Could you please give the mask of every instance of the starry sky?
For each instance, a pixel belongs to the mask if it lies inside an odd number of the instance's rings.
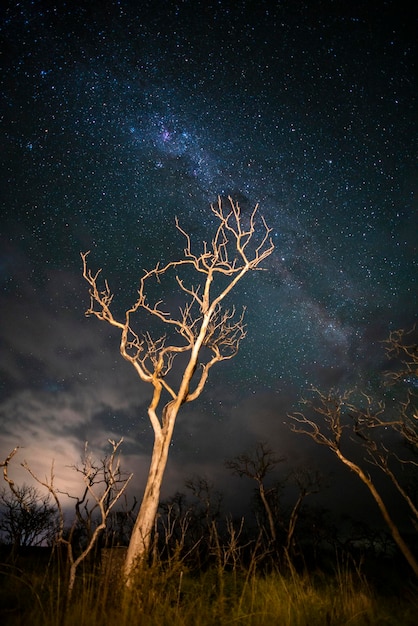
[[[124,438],[123,465],[134,472],[139,487],[145,479],[153,437],[145,411],[151,392],[119,354],[117,332],[95,319],[83,316],[89,302],[87,284],[82,280],[80,252],[89,250],[92,269],[102,268],[114,294],[115,313],[122,313],[134,300],[142,270],[179,257],[185,243],[174,227],[175,215],[196,243],[211,236],[210,204],[231,194],[246,215],[258,202],[276,243],[274,254],[263,264],[267,271],[249,275],[235,293],[234,304],[247,306],[247,336],[237,357],[214,368],[201,400],[183,409],[177,423],[163,494],[173,494],[193,474],[204,475],[234,500],[237,485],[224,468],[224,461],[262,440],[297,464],[317,464],[324,473],[337,471],[330,454],[289,430],[286,415],[295,408],[303,390],[312,385],[343,388],[369,384],[386,367],[382,343],[392,328],[413,326],[417,313],[416,194],[417,187],[416,18],[403,2],[269,1],[103,0],[99,2],[26,0],[6,3],[1,13],[1,67],[0,370],[1,458],[17,445],[25,447],[18,455],[44,476],[54,458],[57,483],[66,489],[76,488],[76,478],[67,467],[79,461],[85,440],[100,454],[109,438]],[[182,294],[168,292],[161,294],[168,306],[179,307]],[[24,476],[16,465],[15,477]]]

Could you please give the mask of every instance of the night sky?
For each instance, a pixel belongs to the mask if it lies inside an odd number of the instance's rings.
[[[87,284],[82,280],[80,251],[92,250],[88,260],[93,269],[101,268],[115,294],[114,311],[120,313],[135,300],[137,283],[144,269],[180,257],[184,242],[174,225],[175,215],[197,243],[211,235],[210,204],[231,194],[246,215],[257,202],[271,229],[276,251],[264,264],[267,270],[247,276],[235,293],[234,304],[247,306],[247,335],[236,358],[213,369],[203,396],[179,414],[163,491],[165,496],[183,488],[185,478],[202,474],[223,491],[232,507],[237,498],[237,480],[229,478],[224,461],[263,440],[292,464],[310,465],[335,474],[333,500],[361,501],[363,489],[335,464],[329,452],[289,430],[286,417],[307,387],[369,387],[385,368],[383,341],[392,329],[414,325],[417,309],[417,182],[416,21],[403,2],[187,1],[149,1],[53,2],[26,0],[7,3],[1,14],[1,66],[0,371],[1,459],[17,445],[24,446],[17,460],[26,460],[43,478],[55,458],[57,483],[62,489],[75,489],[76,477],[67,466],[78,462],[86,440],[101,455],[108,438],[123,439],[123,467],[134,470],[139,490],[145,479],[153,439],[146,412],[151,391],[119,355],[118,333],[105,324],[83,315],[89,303]],[[161,296],[174,311],[182,302],[181,293],[168,291]],[[25,476],[15,463],[13,477]]]

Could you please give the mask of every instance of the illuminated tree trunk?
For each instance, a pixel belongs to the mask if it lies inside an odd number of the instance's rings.
[[[166,407],[166,422],[160,433],[156,433],[148,477],[140,509],[131,536],[125,564],[125,575],[128,587],[136,566],[140,564],[149,551],[151,539],[160,498],[161,487],[166,466],[178,409],[175,403],[169,403]]]
[[[132,532],[125,565],[125,577],[127,586],[129,587],[135,573],[135,569],[148,554],[159,503],[161,488],[167,462],[170,445],[178,412],[182,404],[194,397],[190,393],[191,382],[197,366],[200,351],[204,340],[207,335],[207,330],[214,313],[211,307],[202,318],[199,330],[180,384],[179,390],[174,399],[166,404],[163,409],[161,423],[157,416],[156,411],[161,395],[162,386],[158,381],[154,381],[154,391],[153,398],[148,410],[148,414],[154,430],[154,443],[147,483],[139,512]],[[202,389],[204,384],[201,379]]]

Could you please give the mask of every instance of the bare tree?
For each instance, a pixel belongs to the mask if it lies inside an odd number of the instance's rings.
[[[82,475],[84,489],[82,497],[66,495],[75,500],[76,517],[72,529],[76,527],[77,523],[82,525],[87,531],[87,540],[86,544],[79,554],[75,557],[73,550],[71,530],[67,539],[62,535],[59,540],[67,546],[67,556],[70,567],[68,589],[68,599],[71,599],[78,567],[86,558],[93,549],[100,535],[106,528],[107,519],[126,489],[132,475],[126,476],[122,475],[120,464],[119,449],[123,439],[118,442],[108,440],[112,447],[111,454],[100,461],[95,461],[89,452],[86,444],[81,466],[74,466],[74,469]],[[52,490],[52,480],[49,485],[45,483],[40,483]],[[32,476],[36,477],[28,468]]]
[[[104,538],[104,545],[107,549],[116,546],[127,546],[135,520],[138,502],[135,497],[131,500],[124,492],[124,496],[119,503],[117,510],[112,510],[111,514],[109,515]]]
[[[211,207],[213,215],[218,222],[211,244],[203,243],[203,250],[196,254],[192,249],[191,237],[176,223],[176,227],[185,238],[184,258],[145,271],[140,280],[137,299],[121,320],[116,318],[111,309],[113,297],[107,281],[99,287],[100,270],[94,273],[87,267],[87,253],[82,253],[83,275],[90,287],[90,305],[86,313],[119,329],[121,334],[120,351],[122,357],[132,364],[141,380],[153,386],[152,398],[148,408],[148,414],[154,433],[154,442],[149,472],[144,494],[129,545],[125,569],[127,585],[131,583],[134,566],[148,553],[159,501],[160,492],[177,415],[181,406],[198,398],[206,384],[210,369],[217,363],[234,357],[245,334],[243,314],[235,316],[235,309],[224,309],[221,304],[248,272],[259,269],[261,264],[272,252],[274,248],[266,222],[261,217],[262,231],[258,238],[256,232],[257,205],[247,220],[243,218],[239,205],[229,198],[230,206],[225,210],[220,199],[217,205]],[[187,301],[177,314],[164,310],[161,301],[149,302],[147,292],[154,280],[158,282],[170,271],[174,272],[177,286]],[[141,312],[164,326],[163,334],[153,337],[151,330],[135,331],[134,316]],[[183,355],[185,364],[180,380],[168,376],[178,355]],[[181,277],[179,272],[190,269],[197,283],[189,283],[190,276]]]
[[[276,526],[273,511],[269,501],[269,493],[271,490],[266,491],[264,482],[267,475],[275,469],[277,465],[286,459],[283,457],[277,457],[265,442],[258,442],[254,451],[242,453],[231,460],[226,461],[225,466],[235,474],[241,477],[245,476],[256,481],[259,494],[261,500],[268,520],[270,541],[275,542],[277,538],[276,531]]]
[[[24,484],[20,486],[15,486],[14,490],[4,489],[0,490],[0,535],[5,542],[16,549],[20,547],[50,544],[55,539],[57,532],[57,508],[51,504],[50,494],[42,495],[38,489],[31,485]]]
[[[277,549],[278,536],[277,529],[281,529],[284,534],[283,550],[288,564],[291,564],[291,554],[294,543],[295,532],[301,508],[305,498],[310,495],[318,492],[321,479],[319,472],[303,468],[293,469],[287,477],[269,489],[266,489],[265,482],[267,475],[273,471],[281,463],[286,462],[286,457],[278,457],[270,447],[264,442],[259,442],[252,451],[242,453],[231,460],[226,461],[225,466],[235,474],[241,477],[247,477],[256,481],[257,489],[268,523],[268,533],[269,543],[275,543]],[[280,510],[280,493],[284,488],[284,484],[294,483],[298,490],[298,494],[296,500],[289,511],[284,512]],[[266,533],[262,526],[262,532]]]
[[[289,564],[291,563],[291,552],[294,545],[294,539],[296,527],[304,499],[308,496],[319,492],[322,479],[322,477],[318,471],[308,469],[308,468],[301,467],[292,471],[291,476],[298,489],[298,496],[290,512],[286,527],[286,535],[285,554]]]
[[[200,567],[205,566],[210,555],[213,532],[213,525],[217,523],[220,517],[222,497],[209,480],[202,476],[195,475],[185,481],[185,486],[190,494],[178,492],[159,504],[159,512],[156,526],[158,534],[163,541],[161,553],[163,557],[172,553],[178,553],[180,547],[182,555],[187,554],[188,562],[199,563]]]
[[[18,451],[20,446],[16,446],[0,465],[3,469],[3,477],[9,487],[9,496],[5,490],[0,491],[0,505],[3,509],[0,522],[0,532],[17,548],[21,546],[38,545],[44,542],[51,542],[59,532],[59,509],[51,503],[50,493],[44,496],[34,487],[30,485],[17,486],[9,474],[9,464]]]
[[[200,520],[200,525],[209,528],[214,520],[219,518],[221,510],[222,494],[215,489],[213,484],[204,476],[195,475],[185,481],[185,486],[191,493],[194,499],[193,507],[193,516],[196,520]]]
[[[371,464],[379,469],[389,478],[410,508],[413,518],[417,519],[417,509],[405,486],[401,482],[401,474],[392,469],[391,461],[396,460],[400,466],[417,465],[416,459],[405,456],[401,458],[395,448],[394,437],[390,438],[390,433],[401,433],[408,444],[416,438],[417,424],[412,422],[410,415],[405,415],[405,405],[401,405],[396,415],[392,415],[393,407],[389,410],[389,415],[385,414],[385,405],[380,401],[376,403],[368,396],[363,396],[364,405],[360,407],[352,400],[353,394],[348,392],[340,394],[334,392],[324,393],[314,388],[314,398],[304,401],[307,408],[290,416],[293,421],[292,430],[310,436],[316,443],[327,446],[339,460],[358,476],[368,489],[376,503],[382,516],[386,523],[395,542],[414,572],[418,577],[418,561],[401,534],[398,525],[390,512],[384,495],[375,478],[365,467],[365,463]],[[362,458],[358,461],[349,445],[349,441],[358,443],[365,450]],[[410,399],[406,404],[410,407]]]
[[[67,591],[67,604],[70,602],[74,586],[77,569],[94,548],[101,533],[105,530],[108,517],[121,497],[124,493],[132,475],[126,476],[121,473],[119,451],[123,439],[118,442],[108,440],[112,447],[111,453],[100,461],[94,460],[86,444],[81,466],[73,466],[75,470],[81,474],[84,485],[82,496],[75,496],[65,493],[70,498],[75,500],[76,517],[68,535],[65,537],[64,520],[64,513],[60,497],[63,493],[55,485],[54,465],[52,462],[50,476],[44,480],[38,477],[26,461],[21,464],[28,472],[36,482],[47,490],[48,494],[47,503],[51,497],[56,506],[52,509],[57,512],[56,535],[55,543],[64,545],[67,550],[67,560],[69,567],[69,577]],[[8,468],[10,461],[17,452],[17,446],[2,463],[4,478],[8,484],[14,496],[18,497],[22,491],[8,475]],[[77,556],[74,553],[72,538],[77,525],[81,525],[86,531],[86,543]]]

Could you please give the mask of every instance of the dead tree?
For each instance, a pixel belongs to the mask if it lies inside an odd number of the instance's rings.
[[[68,539],[60,538],[67,548],[67,556],[70,567],[68,590],[68,597],[71,598],[78,566],[83,562],[96,545],[100,535],[105,531],[108,518],[116,504],[124,493],[133,474],[127,476],[121,475],[119,449],[124,439],[122,439],[118,442],[108,440],[112,447],[111,454],[100,461],[95,461],[89,452],[86,444],[81,466],[74,466],[75,470],[81,474],[84,485],[83,495],[75,497],[68,494],[66,495],[75,500],[76,517]],[[78,523],[87,530],[87,542],[83,550],[75,557],[71,540],[72,531]]]
[[[267,517],[269,529],[269,541],[275,543],[277,538],[275,518],[269,500],[269,496],[270,490],[266,491],[265,486],[265,479],[267,475],[275,469],[278,464],[285,461],[285,457],[277,457],[271,449],[264,442],[259,442],[256,446],[254,451],[250,452],[245,452],[226,462],[225,466],[235,474],[240,477],[244,476],[252,479],[256,481],[260,498],[264,508]]]
[[[72,496],[66,492],[65,495],[75,500],[76,517],[68,537],[65,537],[64,526],[64,513],[60,497],[63,493],[55,486],[54,464],[52,464],[50,476],[43,480],[37,476],[26,461],[21,464],[38,484],[44,487],[52,498],[58,515],[56,545],[64,545],[67,552],[67,561],[69,568],[69,574],[67,590],[67,607],[71,599],[78,567],[93,550],[101,533],[105,530],[108,517],[123,494],[132,476],[123,476],[120,467],[119,449],[123,439],[118,442],[108,440],[112,447],[111,454],[98,462],[93,459],[86,446],[81,466],[75,466],[74,469],[81,474],[84,485],[84,490],[82,496]],[[84,527],[88,526],[91,530],[84,548],[76,557],[73,550],[72,537],[76,524],[81,522]],[[4,478],[14,494],[19,494],[19,490],[8,474],[8,465],[19,448],[15,448],[1,465],[3,469]]]
[[[319,472],[311,469],[301,467],[292,471],[290,476],[298,489],[298,496],[290,512],[288,521],[285,528],[286,534],[286,541],[284,550],[287,561],[291,565],[291,553],[295,542],[294,538],[299,515],[305,498],[313,494],[317,494],[320,490],[320,486],[322,478]]]
[[[0,489],[0,537],[13,547],[13,552],[21,547],[51,544],[55,539],[57,532],[57,510],[51,503],[50,494],[44,495],[32,485],[23,484],[12,491],[8,489]]]
[[[416,515],[416,509],[406,490],[401,486],[400,479],[390,468],[389,457],[395,457],[403,465],[409,463],[416,465],[416,460],[401,459],[383,443],[379,437],[374,436],[377,430],[383,432],[392,431],[403,432],[406,428],[402,409],[395,418],[388,416],[384,418],[384,404],[379,401],[375,407],[368,396],[364,396],[367,405],[364,409],[353,404],[351,393],[339,394],[333,392],[325,393],[315,389],[313,399],[305,400],[306,410],[297,412],[290,416],[293,421],[291,427],[294,432],[308,435],[317,443],[325,446],[346,466],[357,475],[367,488],[375,501],[384,520],[396,544],[416,575],[418,577],[418,561],[401,534],[398,525],[389,510],[388,504],[374,477],[368,472],[365,464],[372,463],[386,474],[410,507],[411,512]],[[355,441],[366,450],[362,460],[356,460],[347,445],[348,441]],[[408,426],[407,435],[411,435]]]
[[[220,199],[211,209],[218,224],[210,244],[203,242],[203,249],[194,253],[190,236],[184,231],[176,219],[176,227],[185,238],[184,258],[145,271],[139,283],[138,295],[134,303],[120,320],[111,311],[113,296],[107,281],[100,285],[100,271],[92,272],[87,266],[87,253],[82,253],[83,275],[90,287],[90,305],[86,313],[110,324],[120,330],[120,352],[123,358],[132,364],[141,380],[154,387],[147,413],[154,432],[154,443],[148,477],[141,505],[131,537],[125,568],[126,582],[130,584],[134,567],[148,553],[173,431],[180,407],[185,403],[196,400],[201,394],[212,366],[237,354],[241,340],[245,337],[244,313],[235,317],[235,308],[225,309],[222,304],[239,282],[250,271],[260,269],[260,265],[272,252],[274,247],[270,235],[271,230],[262,217],[260,237],[256,232],[258,205],[247,219],[242,216],[239,205],[230,198],[228,209],[224,208]],[[147,290],[154,281],[160,282],[171,271],[175,274],[177,287],[187,300],[177,313],[163,309],[162,301],[152,302],[148,299]],[[134,318],[139,312],[164,326],[163,334],[154,337],[151,329],[139,330]],[[182,355],[185,363],[180,382],[169,376],[177,355]],[[193,273],[196,283],[191,282],[187,269]],[[186,269],[186,277],[179,276]]]

